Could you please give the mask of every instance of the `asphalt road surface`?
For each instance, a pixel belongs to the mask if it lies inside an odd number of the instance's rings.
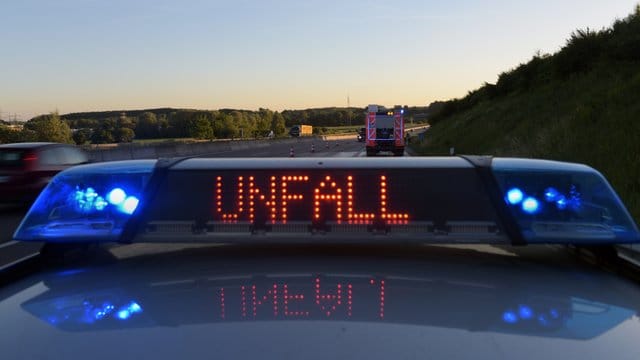
[[[293,150],[293,157],[358,157],[365,156],[364,143],[356,142],[355,135],[353,140],[310,141],[306,139],[295,144],[274,144],[266,148],[247,149],[200,155],[204,157],[290,157]],[[42,243],[25,243],[13,241],[11,237],[29,208],[27,207],[3,206],[0,209],[0,269],[13,263],[36,255],[41,247]]]

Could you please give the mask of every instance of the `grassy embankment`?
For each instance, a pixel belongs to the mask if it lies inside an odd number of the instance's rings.
[[[415,145],[415,150],[423,155],[446,154],[452,146],[459,153],[542,158],[585,163],[601,171],[609,180],[620,195],[637,222],[640,223],[640,6],[634,14],[623,20],[616,21],[612,28],[595,32],[587,30],[575,32],[562,50],[553,55],[536,56],[529,62],[501,75],[495,85],[487,84],[463,98],[450,101],[431,119],[432,125],[423,143]]]

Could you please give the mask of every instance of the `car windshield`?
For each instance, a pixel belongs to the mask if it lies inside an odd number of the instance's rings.
[[[183,359],[196,358],[251,359],[566,359],[637,358],[640,354],[640,125],[640,0],[566,1],[272,0],[110,0],[26,0],[0,2],[0,315],[0,359]]]

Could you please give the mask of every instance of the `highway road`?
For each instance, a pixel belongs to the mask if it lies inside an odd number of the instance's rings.
[[[311,141],[308,139],[303,139],[294,145],[275,143],[268,147],[253,149],[235,150],[202,155],[201,157],[289,157],[291,149],[293,149],[295,157],[352,157],[365,155],[364,146],[363,142],[357,142],[354,135],[352,140],[338,140],[322,141],[324,140]],[[314,144],[315,152],[311,153],[311,144]]]
[[[295,157],[358,157],[365,156],[364,143],[356,142],[355,137],[351,140],[311,141],[305,139],[295,144],[277,144],[265,148],[237,150],[201,155],[201,157],[279,157],[288,158],[292,149]],[[42,245],[38,243],[22,243],[11,240],[13,233],[28,209],[24,207],[13,207],[5,206],[0,208],[0,269],[17,261],[37,254]],[[315,147],[312,153],[311,143]]]

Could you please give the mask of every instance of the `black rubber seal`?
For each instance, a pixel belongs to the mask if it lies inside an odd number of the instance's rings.
[[[500,190],[499,184],[494,176],[491,168],[493,157],[489,156],[482,156],[460,155],[458,156],[474,166],[480,179],[483,184],[491,202],[498,216],[499,225],[509,238],[512,245],[522,246],[528,244],[524,238],[515,218],[505,203],[503,194]]]
[[[164,158],[158,159],[148,182],[141,197],[141,201],[129,220],[125,225],[119,240],[118,243],[128,244],[132,243],[139,230],[140,224],[142,224],[144,220],[147,206],[156,195],[160,185],[164,182],[171,167],[185,160],[192,158],[193,157],[184,157],[180,158]]]

